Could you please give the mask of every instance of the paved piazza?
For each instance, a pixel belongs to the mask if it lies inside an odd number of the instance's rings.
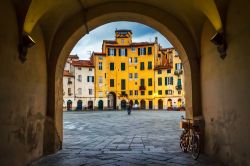
[[[184,112],[154,111],[133,111],[131,115],[127,115],[125,111],[97,111],[95,112],[64,112],[64,138],[63,149],[57,153],[40,159],[32,164],[35,166],[45,165],[52,166],[69,166],[98,165],[116,165],[120,166],[147,165],[168,165],[172,166],[191,165],[221,165],[216,163],[209,158],[203,155],[196,161],[192,159],[191,154],[182,153],[179,147],[179,136],[181,132],[179,128],[179,123],[181,115],[184,115]]]

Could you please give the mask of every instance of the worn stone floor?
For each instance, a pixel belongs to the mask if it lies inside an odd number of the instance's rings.
[[[64,112],[64,136],[63,149],[55,154],[44,157],[39,160],[31,164],[34,166],[68,166],[99,165],[116,165],[120,166],[147,165],[168,165],[172,166],[195,165],[220,165],[207,156],[203,155],[196,161],[192,159],[191,154],[182,153],[179,147],[179,136],[181,132],[179,128],[179,123],[181,115],[184,115],[184,112],[154,111],[133,111],[131,115],[127,115],[125,111],[97,111],[95,112]]]

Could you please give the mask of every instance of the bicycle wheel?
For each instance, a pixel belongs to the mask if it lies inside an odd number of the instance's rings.
[[[191,148],[192,152],[191,150],[192,154],[192,158],[196,160],[198,159],[200,152],[200,142],[199,135],[195,134],[194,133],[192,140],[192,150]]]
[[[185,133],[182,133],[181,137],[180,138],[180,146],[181,150],[185,153],[187,153],[186,139]]]

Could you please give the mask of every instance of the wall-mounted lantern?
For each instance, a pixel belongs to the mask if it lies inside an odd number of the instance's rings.
[[[223,33],[217,33],[209,40],[218,47],[217,48],[217,49],[220,54],[220,56],[223,60],[226,56],[227,44],[226,42],[225,35],[224,33]]]
[[[28,50],[28,48],[29,48],[35,45],[35,42],[30,35],[26,34],[23,34],[20,41],[19,48],[19,58],[23,64],[25,62],[27,58],[26,58]]]

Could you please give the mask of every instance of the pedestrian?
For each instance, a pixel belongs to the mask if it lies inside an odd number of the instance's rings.
[[[127,109],[128,115],[132,114],[131,113],[131,107],[129,103]]]

